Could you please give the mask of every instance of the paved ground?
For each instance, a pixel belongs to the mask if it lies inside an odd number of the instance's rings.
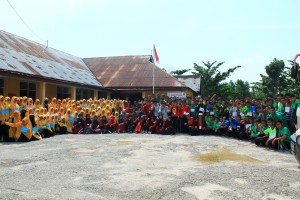
[[[184,135],[168,136],[141,134],[114,134],[110,135],[63,135],[28,143],[0,143],[0,199],[120,199],[124,200],[141,199],[168,199],[172,200],[187,199],[283,199],[300,199],[300,171],[293,155],[256,147],[251,143],[222,137],[206,136],[193,137]],[[212,152],[219,154],[223,152],[230,152],[238,160],[231,161],[225,156],[223,161],[217,156],[212,154],[207,157],[218,162],[207,162],[198,158]],[[233,153],[241,154],[249,157],[242,157]]]

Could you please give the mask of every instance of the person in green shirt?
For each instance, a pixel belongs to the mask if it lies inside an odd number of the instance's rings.
[[[221,122],[220,122],[218,117],[215,118],[214,128],[214,132],[217,133],[218,133],[219,126],[223,123]]]
[[[192,100],[191,103],[190,107],[189,105],[190,111],[190,115],[196,119],[197,117],[197,105],[196,105],[194,100]]]
[[[278,131],[278,136],[272,140],[272,146],[278,149],[278,147],[282,146],[283,150],[290,150],[290,138],[291,134],[288,128],[286,127],[284,127],[283,122],[280,120],[279,119],[276,123],[276,127],[278,128],[279,132]]]
[[[253,125],[252,123],[250,127],[249,131],[250,129],[250,134],[249,136],[252,141],[259,136],[260,132],[258,126],[259,122],[256,118],[256,120],[254,120]]]
[[[267,118],[273,118],[273,119],[275,123],[279,120],[283,122],[285,127],[287,127],[287,122],[285,118],[284,118],[280,112],[276,112],[274,107],[270,107],[268,110],[269,114],[268,113]]]
[[[215,120],[213,114],[212,116],[211,114],[210,119],[209,121],[206,121],[207,125],[207,128],[208,134],[213,134],[214,132],[215,124]]]
[[[275,125],[273,118],[269,118],[267,122],[268,126],[269,127],[265,130],[263,130],[263,128],[262,124],[258,124],[258,127],[261,134],[265,134],[263,135],[265,136],[257,137],[254,141],[257,146],[261,146],[265,145],[266,146],[270,146],[272,141],[276,136],[277,131]]]

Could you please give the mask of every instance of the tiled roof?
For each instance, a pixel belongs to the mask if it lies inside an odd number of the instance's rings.
[[[114,57],[108,57],[86,58],[83,59],[86,64],[97,78],[100,83],[105,87],[110,88],[121,88],[125,89],[136,88],[151,88],[153,81],[153,66],[155,71],[154,75],[155,79],[155,88],[179,88],[186,87],[183,83],[179,82],[176,78],[172,76],[155,65],[151,62],[152,58],[151,56],[116,56]]]
[[[77,84],[94,86],[99,87],[103,86],[98,82],[96,78],[85,64],[82,59],[72,55],[63,52],[40,44],[20,37],[0,30],[0,70],[8,72],[36,76],[44,78],[57,79],[55,80],[65,81]]]

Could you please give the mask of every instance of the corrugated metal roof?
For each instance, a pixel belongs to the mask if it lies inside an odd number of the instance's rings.
[[[17,72],[25,74],[66,81],[83,85],[98,86],[102,87],[102,86],[91,72],[82,59],[77,57],[52,48],[46,48],[46,46],[40,44],[20,37],[0,30],[0,69],[9,71],[14,73]]]
[[[186,87],[183,83],[179,82],[176,78],[167,73],[155,65],[151,61],[150,63],[151,56],[117,56],[115,57],[108,57],[88,58],[84,58],[83,60],[97,78],[100,83],[105,87],[112,88],[143,88],[152,87],[153,79],[153,64],[155,71],[155,88],[179,88]]]

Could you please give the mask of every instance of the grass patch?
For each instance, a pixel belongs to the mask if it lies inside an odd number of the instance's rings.
[[[229,161],[243,162],[254,163],[263,163],[263,161],[253,158],[249,156],[232,152],[227,149],[217,149],[213,151],[208,153],[200,154],[194,156],[193,159],[199,161],[203,162],[207,164],[211,164],[220,162],[228,160]]]
[[[133,144],[136,142],[132,141],[118,141],[109,145],[112,146],[120,146]]]

